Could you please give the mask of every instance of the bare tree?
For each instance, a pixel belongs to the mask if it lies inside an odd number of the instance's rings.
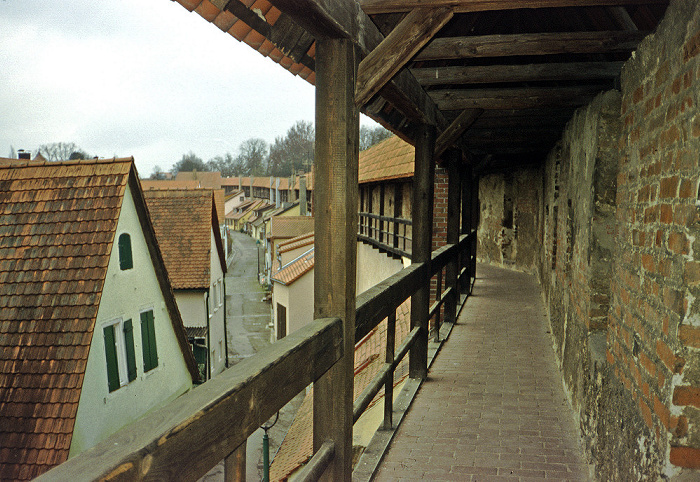
[[[174,165],[171,170],[172,174],[175,175],[180,171],[184,172],[199,171],[209,171],[209,169],[202,159],[197,156],[191,151],[189,153],[182,156],[181,160]]]
[[[239,148],[239,152],[238,161],[244,166],[246,173],[251,176],[261,176],[267,174],[267,164],[268,148],[267,144],[263,139],[257,138],[251,138],[242,142]]]
[[[70,142],[70,143],[59,142],[57,143],[44,144],[39,147],[39,152],[49,161],[60,161],[72,159],[84,159],[90,157],[74,143]],[[71,157],[75,155],[79,157]]]
[[[274,144],[270,146],[269,164],[270,168],[270,174],[274,176],[289,176],[294,172],[300,170],[309,171],[314,159],[314,145],[315,131],[312,123],[307,121],[298,121],[290,128],[289,128],[285,137],[277,137]]]
[[[379,126],[372,128],[365,126],[361,126],[360,131],[360,150],[364,150],[390,137],[392,133],[383,127]]]

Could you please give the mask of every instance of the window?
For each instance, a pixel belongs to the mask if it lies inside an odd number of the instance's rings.
[[[129,234],[124,233],[119,236],[118,241],[119,258],[120,266],[120,270],[127,270],[133,268],[133,263],[131,243]]]
[[[278,303],[277,304],[277,340],[284,338],[286,335],[286,307]]]
[[[217,282],[212,283],[211,292],[211,297],[210,295],[212,302],[211,304],[213,308],[212,312],[213,311],[214,312],[218,310],[218,299],[217,286]]]
[[[140,314],[141,324],[142,347],[144,364],[144,372],[147,372],[158,366],[158,361],[153,312],[151,309]]]
[[[107,370],[108,386],[110,392],[114,391],[123,386],[136,379],[137,373],[135,355],[132,320],[123,321],[119,320],[104,327],[103,330]]]

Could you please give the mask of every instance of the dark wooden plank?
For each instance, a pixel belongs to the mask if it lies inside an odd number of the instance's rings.
[[[92,480],[103,479],[131,481],[148,478],[162,480],[196,480],[247,440],[248,436],[297,394],[327,371],[342,356],[342,322],[338,319],[316,320],[237,365],[235,369],[226,371],[160,409],[152,412],[86,451],[51,470],[36,480]]]
[[[401,12],[409,11],[419,6],[424,7],[452,7],[456,13],[465,13],[501,10],[570,7],[604,6],[627,5],[668,4],[670,0],[519,0],[515,1],[493,0],[360,0],[363,10],[368,14],[375,14]]]
[[[481,109],[489,110],[494,109],[524,109],[540,107],[579,106],[587,104],[594,96],[607,89],[601,86],[585,86],[583,87],[531,88],[507,89],[455,89],[433,90],[430,94],[439,108],[444,110]]]
[[[384,387],[384,416],[382,428],[389,431],[393,425],[393,407],[394,369],[392,369],[392,375],[385,380]],[[396,324],[396,314],[395,312],[387,318],[385,357],[385,363],[394,366],[395,360],[395,346]]]
[[[439,158],[447,148],[453,145],[466,130],[470,128],[483,112],[483,109],[466,109],[460,113],[456,119],[448,126],[437,139],[435,157]]]
[[[412,196],[412,261],[419,263],[425,263],[430,267],[431,259],[435,164],[434,159],[436,132],[435,126],[422,124],[419,128],[415,146],[415,163]],[[425,379],[427,375],[428,321],[428,313],[430,301],[429,277],[419,280],[418,289],[411,298],[411,327],[420,329],[419,337],[411,350],[409,358],[409,374],[411,378]]]
[[[231,454],[224,460],[224,478],[225,482],[246,482],[246,449],[247,443],[244,442]]]
[[[356,329],[355,342],[359,341],[365,336],[382,320],[395,312],[398,307],[415,292],[421,281],[427,277],[427,264],[414,262],[409,266],[391,276],[357,296],[356,319]]]
[[[318,39],[316,46],[316,123],[314,168],[315,234],[314,317],[337,316],[343,320],[343,335],[344,357],[314,384],[313,425],[313,447],[317,452],[327,440],[335,442],[335,456],[321,480],[350,480],[352,469],[352,407],[353,403],[356,269],[358,206],[359,111],[354,102],[355,78],[359,56],[356,47],[350,39]]]
[[[546,55],[559,54],[625,52],[634,50],[638,44],[650,32],[612,31],[588,32],[533,33],[525,34],[473,36],[474,37],[454,37],[436,38],[414,57],[415,61],[492,57]]]
[[[411,69],[411,73],[416,77],[420,84],[425,86],[442,85],[496,83],[528,82],[562,80],[587,80],[613,78],[618,77],[624,62],[584,62],[512,65],[471,66],[441,67]]]
[[[437,249],[433,252],[431,256],[430,271],[429,275],[432,276],[436,274],[440,270],[446,266],[452,256],[455,256],[457,252],[457,246],[453,244],[448,244]]]
[[[448,8],[428,9],[416,8],[407,15],[376,48],[365,57],[360,64],[357,79],[355,101],[358,106],[362,106],[368,102],[424,45],[430,41],[433,37],[453,16],[452,10]]]
[[[349,38],[358,48],[362,55],[367,55],[383,41],[384,37],[373,22],[361,9],[358,2],[343,0],[270,0],[273,5],[292,19],[316,38]],[[405,115],[434,125],[445,126],[446,122],[429,97],[411,74],[404,70],[395,76],[382,90],[382,95]]]

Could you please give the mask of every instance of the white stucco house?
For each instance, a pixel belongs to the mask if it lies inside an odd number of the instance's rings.
[[[227,339],[225,323],[225,280],[226,264],[222,241],[218,227],[217,214],[213,191],[209,188],[188,190],[151,190],[144,193],[155,231],[182,318],[203,379],[208,379],[223,371],[228,366],[227,351]]]
[[[0,253],[0,367],[0,480],[29,480],[92,446],[149,411],[162,406],[191,389],[198,375],[147,210],[132,158],[54,163],[0,159],[0,178],[4,210],[0,210],[0,232],[4,233]]]

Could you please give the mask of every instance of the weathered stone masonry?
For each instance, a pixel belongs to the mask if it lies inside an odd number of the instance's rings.
[[[582,434],[599,480],[634,480],[699,476],[700,458],[700,4],[695,0],[673,1],[657,31],[646,39],[621,71],[621,90],[601,94],[588,107],[578,110],[543,166],[484,176],[480,182],[481,216],[479,254],[480,260],[538,273],[549,312],[554,345],[562,367],[563,379],[580,422]]]

